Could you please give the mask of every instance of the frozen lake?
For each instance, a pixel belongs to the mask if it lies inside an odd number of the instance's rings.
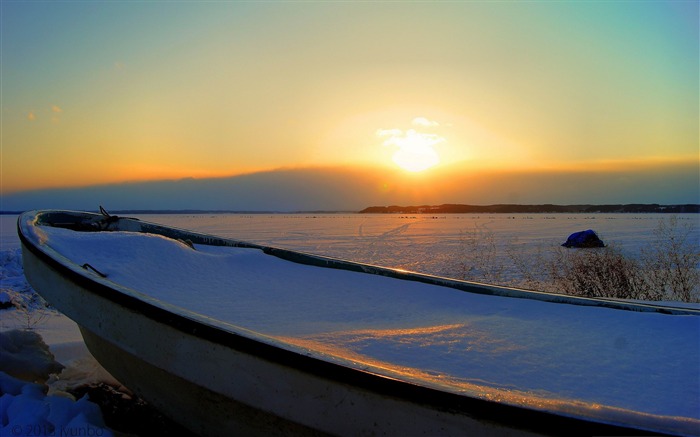
[[[672,216],[660,214],[591,214],[498,214],[484,215],[468,214],[432,215],[356,214],[300,214],[280,215],[202,214],[198,215],[141,215],[141,219],[267,245],[287,248],[372,264],[400,268],[442,276],[462,278],[466,267],[478,264],[501,268],[499,282],[507,283],[518,280],[518,273],[514,258],[522,262],[528,262],[557,250],[571,233],[588,229],[594,229],[604,242],[632,257],[638,256],[642,248],[655,243],[655,232],[661,220],[667,220]],[[690,237],[696,247],[700,247],[700,214],[675,215],[680,229],[690,228]],[[487,274],[482,280],[495,279]]]
[[[518,282],[517,262],[531,262],[558,249],[570,234],[581,230],[594,229],[605,243],[620,250],[631,257],[637,257],[642,249],[656,243],[655,232],[661,221],[668,221],[671,215],[661,214],[450,214],[442,215],[350,214],[150,214],[133,216],[144,220],[251,242],[280,247],[372,264],[405,269],[442,276],[462,278],[466,268],[476,264],[498,266],[501,283]],[[679,229],[689,233],[690,242],[700,248],[700,214],[679,214],[674,216],[677,220]],[[17,215],[0,216],[2,250],[17,248],[19,243],[15,230]]]

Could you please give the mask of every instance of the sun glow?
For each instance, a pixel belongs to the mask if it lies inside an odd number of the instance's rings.
[[[376,133],[381,137],[387,137],[382,145],[397,148],[392,157],[392,161],[397,165],[403,169],[410,172],[419,172],[430,168],[436,165],[440,162],[440,158],[434,146],[444,141],[444,138],[436,134],[420,131],[416,129],[409,129],[405,131],[400,129],[381,129]],[[422,130],[439,126],[437,122],[430,121],[422,117],[419,117],[414,119],[412,124]]]

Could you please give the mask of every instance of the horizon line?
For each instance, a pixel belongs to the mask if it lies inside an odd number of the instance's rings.
[[[110,214],[242,214],[364,214],[368,213],[385,214],[395,214],[406,213],[401,211],[393,211],[397,209],[409,210],[417,209],[411,213],[424,214],[429,214],[442,207],[461,207],[488,208],[492,207],[539,208],[551,207],[558,208],[620,208],[631,207],[642,208],[646,207],[667,208],[685,207],[691,209],[682,213],[700,213],[700,203],[679,203],[671,204],[649,203],[605,203],[601,204],[583,203],[564,204],[548,203],[536,203],[532,204],[514,203],[474,204],[444,203],[438,205],[432,204],[410,205],[377,205],[369,206],[360,210],[345,210],[341,209],[325,210],[296,210],[292,211],[272,210],[242,210],[220,209],[193,209],[189,208],[177,209],[121,209],[110,211]],[[586,213],[646,213],[655,214],[669,212],[663,211],[598,211],[594,210],[550,211],[515,211],[506,209],[472,212],[462,212],[438,211],[445,214],[461,214],[484,213],[502,214],[525,213],[567,213],[571,214]],[[0,210],[0,215],[18,215],[30,210],[12,211]],[[383,212],[364,212],[368,210],[382,208],[391,210]],[[84,209],[85,212],[100,213],[99,209]],[[417,211],[421,209],[428,209],[425,211]],[[58,208],[47,208],[51,210]]]

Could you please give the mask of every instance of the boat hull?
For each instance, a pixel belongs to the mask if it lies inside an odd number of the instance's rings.
[[[649,434],[645,429],[600,422],[590,418],[528,408],[442,390],[374,373],[359,366],[353,367],[279,344],[238,327],[209,323],[165,304],[129,293],[103,280],[94,272],[72,265],[41,248],[34,238],[23,234],[34,219],[31,213],[20,226],[25,275],[30,283],[45,299],[78,324],[89,350],[112,375],[174,420],[199,435],[314,435],[318,434],[355,435],[592,435]],[[162,232],[169,236],[188,237],[221,245],[240,245],[198,234],[169,229]],[[166,229],[127,221],[119,228],[134,231]],[[81,213],[74,219],[78,222],[92,215]],[[347,268],[364,268],[355,264]],[[71,215],[63,212],[62,220]]]
[[[26,247],[23,254],[27,278],[33,286],[42,291],[43,296],[70,318],[77,321],[88,349],[113,376],[183,426],[200,435],[225,436],[241,433],[245,435],[315,435],[319,434],[366,435],[387,434],[396,435],[541,435],[527,431],[522,420],[514,420],[515,428],[496,421],[480,419],[457,411],[423,405],[417,398],[410,401],[324,377],[322,368],[320,375],[302,371],[219,343],[206,340],[155,320],[147,315],[99,296],[93,291],[80,287],[43,263]],[[495,408],[506,416],[514,412],[494,404]],[[533,414],[532,427],[537,428],[539,415]],[[400,383],[379,378],[377,382]]]

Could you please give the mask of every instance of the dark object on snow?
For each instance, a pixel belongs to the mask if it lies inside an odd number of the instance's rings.
[[[48,346],[40,335],[35,331],[15,329],[0,333],[0,370],[15,378],[31,382],[44,382],[53,374],[58,374],[63,370],[64,366],[56,361]]]
[[[562,246],[567,247],[580,248],[584,248],[605,247],[604,243],[597,235],[594,231],[589,229],[584,231],[577,232],[570,235],[567,240]]]

